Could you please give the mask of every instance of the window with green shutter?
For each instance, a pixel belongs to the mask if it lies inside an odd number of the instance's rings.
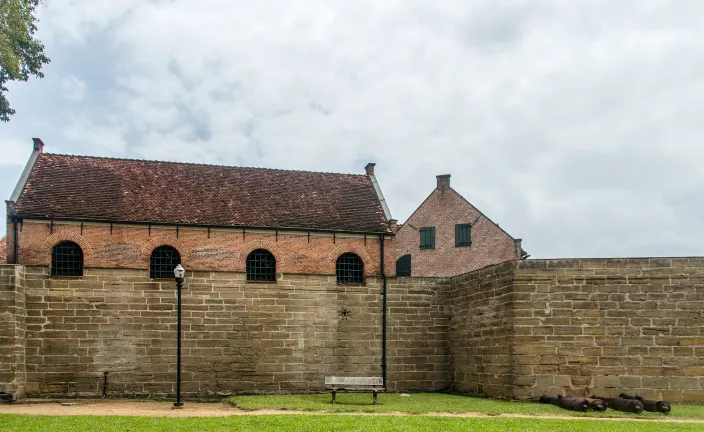
[[[470,224],[456,224],[455,227],[455,246],[460,247],[471,246],[471,229]]]
[[[419,229],[420,235],[420,249],[435,249],[435,227],[424,227]]]

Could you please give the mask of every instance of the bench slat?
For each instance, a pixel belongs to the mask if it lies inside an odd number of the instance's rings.
[[[341,385],[364,386],[383,386],[383,381],[381,377],[341,377],[331,376],[329,377],[325,377],[325,385],[336,386]]]

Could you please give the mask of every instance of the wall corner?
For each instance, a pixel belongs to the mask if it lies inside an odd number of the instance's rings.
[[[25,352],[26,344],[26,318],[25,295],[25,270],[24,266],[0,264],[0,316],[4,317],[0,323],[0,391],[12,394],[14,401],[25,397],[26,372]]]

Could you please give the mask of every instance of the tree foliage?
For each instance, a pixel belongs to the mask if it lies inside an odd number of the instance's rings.
[[[45,55],[43,44],[34,37],[37,27],[36,10],[42,0],[0,0],[0,121],[7,122],[15,110],[11,108],[6,95],[8,90],[6,84],[10,81],[27,81],[31,74],[41,79],[44,75],[41,71],[42,66],[51,60]]]

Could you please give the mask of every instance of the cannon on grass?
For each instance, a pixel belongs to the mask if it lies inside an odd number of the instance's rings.
[[[558,396],[554,396],[542,395],[539,401],[542,403],[557,405],[557,402],[559,398]]]
[[[622,393],[618,396],[623,399],[637,400],[641,402],[645,410],[650,412],[654,412],[666,414],[669,414],[671,410],[671,406],[669,402],[661,400],[648,399],[638,395],[631,395],[624,393]]]
[[[545,403],[549,403],[562,408],[574,411],[587,411],[590,407],[590,403],[586,399],[574,397],[552,396],[542,395],[539,402]]]
[[[613,398],[606,398],[595,396],[590,397],[596,399],[600,399],[605,402],[607,407],[618,411],[627,412],[638,414],[642,413],[644,409],[643,404],[639,400],[635,399]]]
[[[591,409],[595,410],[596,411],[605,411],[607,408],[605,401],[601,399],[588,398],[584,398],[589,404]]]

